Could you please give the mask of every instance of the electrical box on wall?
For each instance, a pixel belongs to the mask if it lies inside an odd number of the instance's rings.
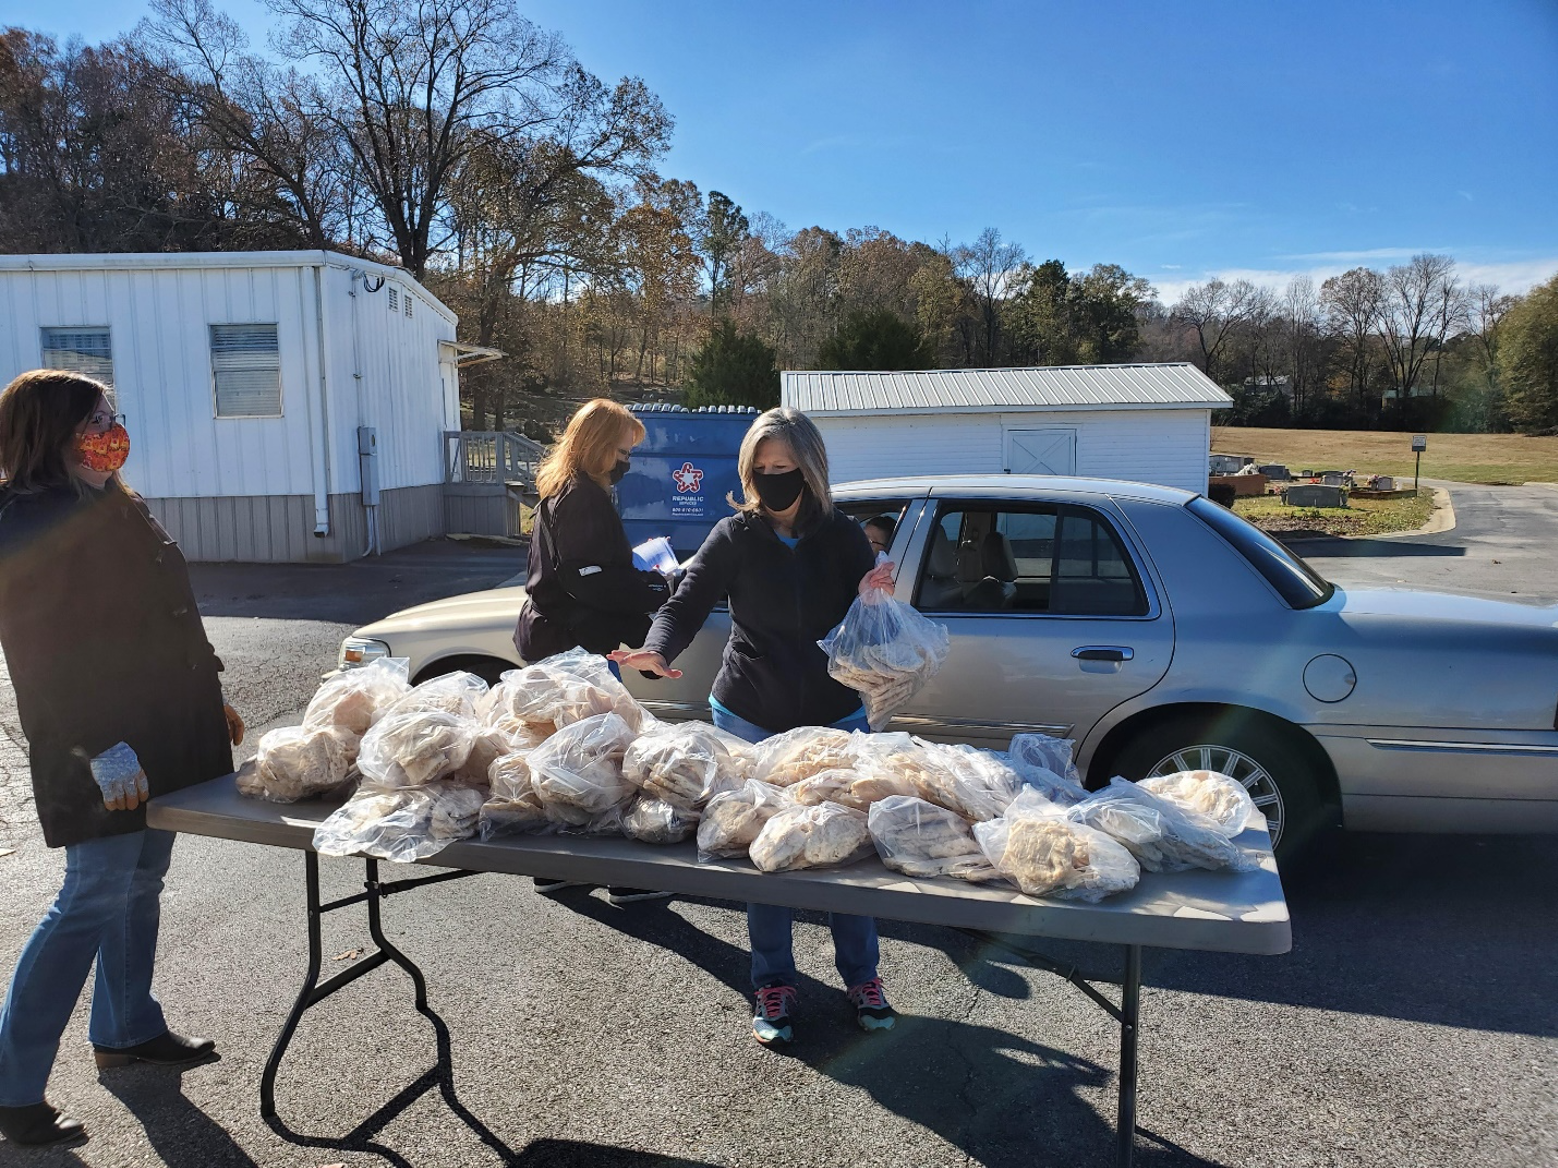
[[[362,501],[365,506],[377,506],[380,501],[376,427],[358,427],[358,442]]]

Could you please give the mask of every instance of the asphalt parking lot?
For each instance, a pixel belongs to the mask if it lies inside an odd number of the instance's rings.
[[[72,1150],[27,1153],[0,1142],[0,1165],[470,1166],[927,1165],[1100,1166],[1112,1163],[1116,1053],[1110,1021],[1070,986],[944,929],[883,923],[883,974],[905,1021],[890,1036],[853,1031],[820,920],[806,918],[796,934],[802,985],[801,1040],[792,1056],[759,1050],[747,1034],[744,922],[734,905],[682,900],[616,909],[586,889],[540,898],[522,880],[484,875],[423,889],[387,903],[386,930],[428,973],[430,1003],[448,1029],[449,1072],[434,1069],[440,1035],[412,1009],[411,983],[391,968],[375,971],[309,1015],[281,1071],[276,1126],[257,1116],[258,1076],[303,972],[302,863],[296,853],[190,838],[179,843],[166,897],[158,989],[176,1028],[217,1038],[221,1060],[185,1071],[94,1071],[81,1008],[65,1038],[50,1095],[91,1127],[93,1140]],[[1149,951],[1146,961],[1138,1163],[1145,1166],[1554,1166],[1558,1154],[1558,839],[1353,835],[1284,876],[1294,925],[1294,951],[1276,959]],[[293,720],[342,636],[358,624],[420,600],[491,585],[517,570],[515,551],[441,544],[337,569],[197,568],[196,581],[211,637],[227,663],[228,692],[256,729]],[[1440,549],[1437,554],[1306,547],[1305,553],[1342,584],[1434,572],[1436,585],[1555,600],[1550,549],[1558,545],[1558,494],[1520,496],[1528,518],[1512,529],[1489,488],[1456,488],[1457,529],[1401,542]],[[31,825],[14,706],[0,673],[0,811],[5,815],[0,955],[7,968],[58,884],[60,865]],[[329,920],[325,966],[345,969],[368,943],[360,923]],[[1088,969],[1113,970],[1115,953],[1086,945],[1050,945],[1051,953]],[[361,867],[339,860],[325,863],[326,895],[349,893]]]

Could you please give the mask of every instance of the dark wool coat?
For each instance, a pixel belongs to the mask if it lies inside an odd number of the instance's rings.
[[[657,572],[637,569],[625,530],[608,491],[581,474],[538,506],[529,552],[526,601],[518,622],[514,645],[524,661],[531,662],[577,647],[603,655],[623,645],[638,648],[650,626],[650,616],[671,594],[667,580]]]
[[[691,562],[674,598],[659,612],[644,647],[672,662],[691,642],[716,603],[728,594],[732,626],[712,695],[734,714],[774,733],[806,725],[826,726],[852,715],[862,707],[860,694],[834,680],[827,672],[827,655],[817,644],[842,620],[858,593],[858,584],[875,563],[868,539],[859,524],[837,509],[807,526],[793,550],[781,541],[769,523],[755,514],[738,514],[717,524]]]
[[[109,811],[90,773],[88,760],[121,741],[128,743],[144,765],[152,797],[230,773],[233,763],[219,677],[222,665],[207,640],[181,551],[136,495],[112,486],[82,496],[71,486],[24,494],[0,486],[0,639],[28,746],[36,808],[48,846],[57,847],[145,828],[145,810]]]

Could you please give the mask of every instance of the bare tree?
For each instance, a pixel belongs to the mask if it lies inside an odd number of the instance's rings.
[[[1312,280],[1307,276],[1295,276],[1287,285],[1281,301],[1281,315],[1285,332],[1285,355],[1294,412],[1298,413],[1304,408],[1320,369],[1320,346],[1323,317],[1320,298]]]
[[[1385,294],[1384,280],[1377,271],[1367,268],[1356,268],[1325,281],[1321,289],[1320,298],[1330,332],[1341,344],[1346,352],[1351,393],[1360,412],[1369,415],[1371,403],[1369,389],[1377,341],[1376,332],[1382,311]]]
[[[1437,396],[1437,374],[1445,340],[1465,316],[1464,294],[1454,274],[1455,261],[1449,256],[1419,254],[1407,264],[1390,268],[1385,276],[1379,324],[1392,385],[1401,400],[1411,397],[1430,358],[1434,363],[1433,393]]]
[[[1499,332],[1505,316],[1518,301],[1517,297],[1502,294],[1495,284],[1474,285],[1467,291],[1468,321],[1470,330],[1476,341],[1484,366],[1484,378],[1488,389],[1492,390],[1497,388],[1497,363]]]
[[[997,363],[997,337],[1000,321],[1000,308],[1027,257],[1024,247],[1017,243],[1003,243],[998,229],[992,227],[984,229],[973,243],[960,245],[952,250],[952,260],[958,276],[967,282],[979,311],[983,336],[982,360],[991,366]]]
[[[1216,382],[1223,373],[1223,358],[1237,330],[1266,303],[1261,290],[1247,280],[1238,280],[1231,284],[1215,278],[1202,285],[1194,285],[1187,289],[1171,311],[1171,321],[1193,330],[1199,351],[1201,368],[1208,377]]]

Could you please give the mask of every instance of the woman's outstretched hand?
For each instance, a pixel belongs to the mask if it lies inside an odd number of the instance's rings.
[[[678,679],[682,677],[682,671],[670,667],[661,654],[642,650],[623,650],[619,649],[607,654],[608,658],[624,668],[629,668],[671,679]]]
[[[895,564],[890,561],[885,561],[875,567],[863,577],[859,585],[859,593],[863,596],[873,591],[883,591],[892,594],[894,587],[894,576]]]

